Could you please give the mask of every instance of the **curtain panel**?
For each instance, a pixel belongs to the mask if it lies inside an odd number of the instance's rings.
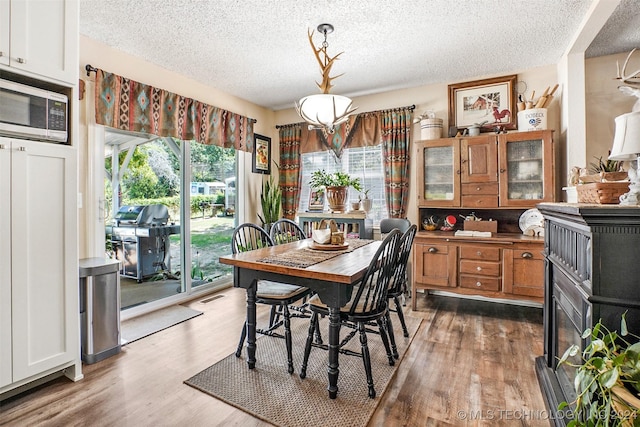
[[[385,193],[389,218],[406,218],[406,210],[409,196],[410,160],[411,111],[403,109],[380,112],[379,121],[382,143],[383,159],[385,175]]]
[[[280,157],[279,180],[280,186],[282,193],[282,208],[284,217],[290,219],[295,219],[300,198],[301,180],[301,152],[300,148],[302,139],[303,127],[301,124],[294,124],[280,127],[279,132],[279,147]]]
[[[95,96],[95,109],[96,123],[118,129],[151,134],[166,137],[174,137],[184,140],[195,140],[200,143],[251,152],[254,144],[253,126],[255,120],[211,105],[98,69],[96,73]]]
[[[351,148],[382,145],[383,159],[385,175],[385,194],[390,218],[405,218],[409,191],[410,142],[413,106],[363,113],[351,116],[348,121],[338,126],[333,135],[319,130],[309,130],[306,122],[279,126],[280,154],[280,184],[283,194],[283,208],[284,216],[291,219],[295,217],[299,203],[301,182],[300,183],[301,154],[305,153],[332,150],[339,159],[344,148]]]

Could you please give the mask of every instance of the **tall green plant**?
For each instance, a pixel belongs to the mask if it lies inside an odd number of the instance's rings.
[[[263,183],[261,198],[261,206],[263,215],[257,214],[263,224],[270,224],[280,219],[281,211],[281,204],[282,194],[279,186],[272,177]]]

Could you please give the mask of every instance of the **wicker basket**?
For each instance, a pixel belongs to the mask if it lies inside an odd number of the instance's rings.
[[[579,203],[606,204],[619,204],[619,197],[629,191],[629,182],[624,181],[622,182],[600,182],[576,185],[577,195]]]

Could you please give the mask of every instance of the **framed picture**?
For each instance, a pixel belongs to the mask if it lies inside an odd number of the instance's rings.
[[[254,134],[254,146],[252,160],[252,172],[266,174],[270,174],[271,156],[271,138],[258,134]]]
[[[449,126],[456,126],[460,131],[472,125],[484,123],[481,127],[481,131],[493,131],[497,125],[508,130],[517,130],[517,121],[515,89],[516,75],[505,76],[449,85]]]
[[[310,193],[308,208],[309,211],[323,211],[325,203],[325,191],[316,191],[312,190]]]

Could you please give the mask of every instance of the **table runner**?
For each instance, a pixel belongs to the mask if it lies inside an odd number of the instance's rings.
[[[344,250],[332,251],[315,250],[310,248],[304,248],[296,249],[283,253],[256,260],[259,262],[275,264],[291,267],[306,268],[312,265],[317,264],[345,253],[349,252],[373,242],[373,240],[365,239],[346,239],[350,247]]]

